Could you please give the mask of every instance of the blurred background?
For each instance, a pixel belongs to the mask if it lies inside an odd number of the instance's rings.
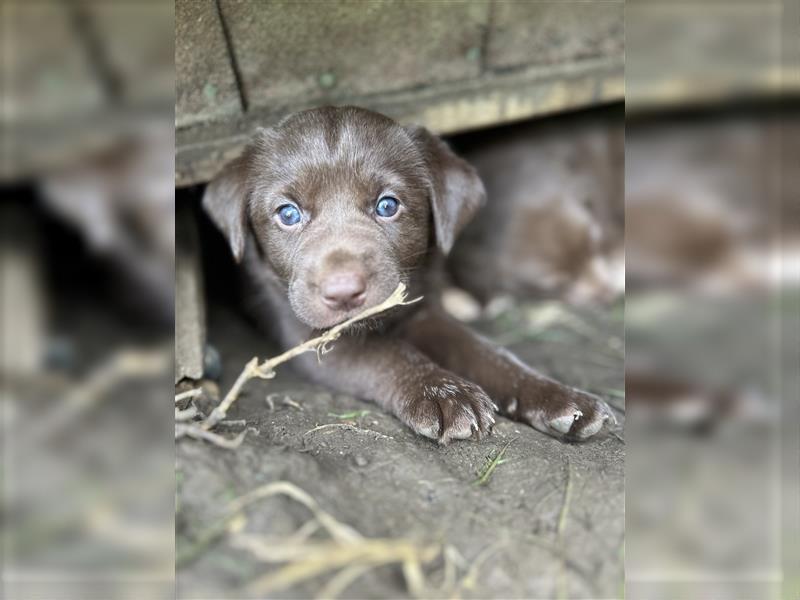
[[[174,476],[173,415],[167,401],[173,370],[174,258],[174,12],[172,2],[26,2],[10,0],[0,3],[2,141],[0,153],[0,398],[2,413],[2,598],[170,598],[174,596]]]
[[[798,131],[797,2],[627,2],[626,11],[625,245],[626,249],[626,395],[628,401],[626,483],[626,598],[793,598],[798,596],[798,367],[798,184],[796,164]]]
[[[0,4],[2,143],[0,147],[0,399],[2,411],[2,598],[174,598],[183,598],[285,597],[800,598],[799,432],[800,206],[798,202],[798,3],[792,0],[666,2],[652,1],[279,2],[222,0],[119,2],[3,0]],[[275,351],[243,312],[227,250],[197,208],[204,184],[239,152],[253,128],[305,107],[355,103],[438,132],[479,169],[492,199],[453,251],[445,303],[449,311],[551,375],[604,396],[613,406],[620,425],[595,443],[567,446],[501,419],[492,439],[434,450],[362,402],[309,385],[287,370],[274,381],[254,383],[222,430],[226,440],[247,434],[236,450],[189,438],[174,442],[174,418],[210,410],[250,357]],[[329,566],[328,538],[353,544],[352,531],[373,544],[338,571]],[[167,403],[170,389],[182,395],[173,415]]]

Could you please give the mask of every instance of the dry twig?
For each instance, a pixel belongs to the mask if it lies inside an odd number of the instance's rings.
[[[467,572],[458,584],[457,588],[457,592],[464,590],[474,590],[477,585],[479,572],[481,568],[491,555],[495,553],[502,547],[508,544],[508,539],[501,539],[484,548],[474,559]]]
[[[219,447],[226,449],[235,449],[239,447],[243,441],[249,429],[246,429],[233,439],[229,439],[210,431],[204,429],[198,425],[183,423],[176,423],[175,430],[175,438],[188,437],[195,439],[207,441]]]
[[[320,591],[317,597],[329,599],[341,594],[356,579],[373,568],[391,564],[400,565],[410,594],[415,597],[426,597],[428,589],[422,566],[442,555],[442,548],[435,544],[422,544],[406,539],[384,539],[366,538],[349,526],[339,521],[320,507],[316,500],[303,490],[286,481],[277,481],[257,488],[232,501],[226,506],[223,518],[203,536],[196,547],[181,553],[181,564],[196,557],[201,550],[226,533],[232,533],[231,542],[234,547],[245,550],[258,560],[268,564],[282,564],[280,568],[259,578],[248,586],[251,592],[261,597],[319,576],[333,573],[332,577]],[[232,524],[246,508],[260,500],[277,495],[286,496],[302,504],[312,513],[313,517],[288,538],[280,540],[233,530]],[[309,537],[320,527],[328,533],[329,539],[314,539]]]
[[[191,405],[188,408],[181,410],[176,407],[175,410],[175,422],[184,422],[193,420],[199,413],[195,406]]]
[[[202,394],[203,390],[200,388],[195,388],[176,394],[175,397],[175,404],[183,400],[190,398],[194,398]]]
[[[566,570],[566,562],[564,558],[565,552],[564,532],[570,507],[572,488],[571,463],[567,456],[566,463],[566,480],[563,501],[557,525],[557,545],[562,555],[559,575],[557,584],[558,588],[558,595],[559,599],[568,597],[568,586]]]
[[[330,423],[317,426],[309,430],[303,434],[303,440],[308,435],[326,429],[343,429],[360,433],[365,433],[376,436],[375,438],[394,440],[392,437],[370,429],[357,427],[354,425],[347,423]]]
[[[397,306],[407,305],[419,301],[421,297],[406,302],[406,286],[401,283],[385,301],[333,327],[321,335],[292,348],[276,357],[267,360],[259,364],[258,358],[255,357],[249,361],[223,400],[212,412],[200,426],[208,431],[225,418],[229,409],[238,398],[242,388],[249,380],[255,378],[269,379],[275,376],[274,370],[277,366],[306,352],[315,351],[320,357],[331,349],[327,346],[338,339],[345,330],[355,323],[371,317]]]

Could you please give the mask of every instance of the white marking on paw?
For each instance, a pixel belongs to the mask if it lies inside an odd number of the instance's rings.
[[[559,417],[550,421],[550,426],[557,431],[565,434],[569,431],[573,424],[576,419],[573,415],[564,415],[566,416]]]

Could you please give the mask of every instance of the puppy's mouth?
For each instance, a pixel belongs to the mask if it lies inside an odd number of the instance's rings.
[[[399,282],[399,278],[397,282],[386,282],[379,285],[370,286],[361,293],[355,294],[353,299],[340,299],[335,302],[325,298],[316,290],[317,294],[311,292],[312,286],[296,284],[290,285],[289,292],[290,304],[297,318],[308,326],[318,330],[325,330],[340,324],[361,314],[371,308],[378,305],[389,297]],[[353,327],[372,329],[378,326],[382,320],[383,315],[379,315],[361,321]]]
[[[316,329],[323,330],[329,329],[359,315],[370,307],[361,308],[337,313],[327,318],[314,319],[313,322],[309,321],[306,323]],[[360,321],[361,327],[365,327],[370,329],[379,322],[378,317],[374,317]]]

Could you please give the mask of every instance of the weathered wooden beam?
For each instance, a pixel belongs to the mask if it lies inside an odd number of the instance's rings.
[[[454,133],[575,109],[618,101],[624,99],[624,69],[622,60],[601,60],[497,75],[425,88],[367,97],[347,97],[329,98],[323,102],[299,98],[289,104],[275,105],[271,109],[254,110],[234,119],[205,123],[201,126],[176,130],[176,187],[209,181],[230,160],[240,152],[255,127],[272,125],[291,112],[326,104],[354,104],[383,113],[403,123],[421,124],[440,134]]]
[[[25,207],[25,203],[9,199],[0,204],[0,344],[0,377],[21,375],[28,376],[37,372],[42,368],[45,350],[47,308],[39,234],[35,218]]]
[[[176,211],[176,265],[175,370],[175,383],[185,378],[200,379],[203,374],[203,356],[206,339],[206,316],[198,234],[193,209],[189,201],[177,202]]]
[[[273,124],[293,111],[329,104],[353,104],[376,110],[405,123],[419,123],[439,133],[451,133],[623,99],[624,43],[623,1],[589,2],[496,2],[485,0],[458,2],[307,2],[267,4],[218,0],[220,21],[216,24],[205,3],[179,3],[178,25],[198,22],[207,34],[188,29],[190,43],[177,42],[178,94],[176,148],[176,184],[180,186],[208,180],[241,149],[251,131],[257,126]],[[193,104],[186,99],[199,98],[211,75],[225,75],[229,91],[214,103]],[[242,112],[224,107],[233,81],[237,83]]]

